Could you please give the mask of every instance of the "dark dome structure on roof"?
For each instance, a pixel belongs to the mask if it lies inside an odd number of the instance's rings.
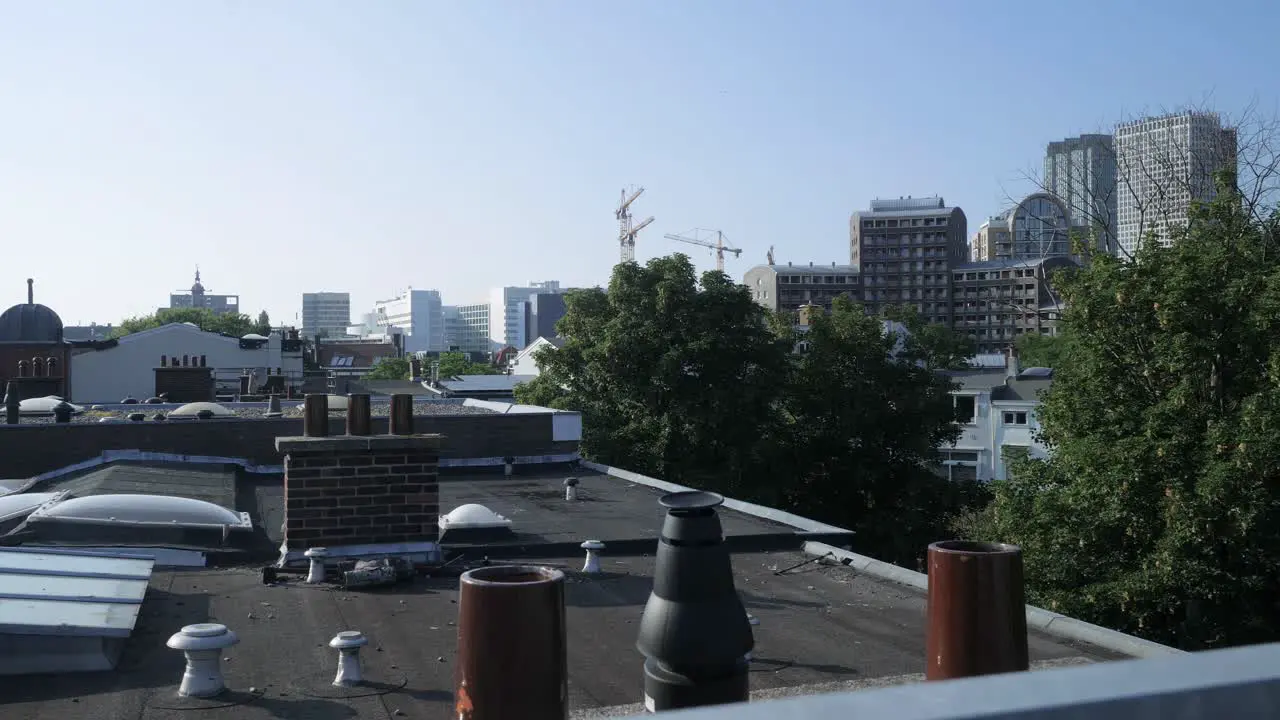
[[[33,294],[33,280],[28,279],[28,296],[27,303],[13,306],[0,315],[0,342],[47,343],[60,343],[63,339],[63,323],[57,313],[47,306],[34,303]]]

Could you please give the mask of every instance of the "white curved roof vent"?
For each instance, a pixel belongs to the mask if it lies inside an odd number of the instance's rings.
[[[217,403],[207,402],[193,402],[181,406],[168,413],[168,417],[173,418],[185,417],[198,418],[200,412],[206,410],[212,413],[212,417],[231,417],[237,415],[234,411],[224,406]]]
[[[241,339],[247,340],[260,341],[265,341],[269,339],[269,338],[260,334],[254,333],[249,333],[244,335]]]
[[[510,527],[511,521],[482,505],[476,504],[466,504],[456,508],[445,515],[440,517],[438,521],[439,526],[442,530],[455,529],[481,529]]]
[[[108,494],[74,498],[64,501],[46,503],[28,517],[29,522],[60,522],[196,528],[224,528],[232,530],[248,530],[253,528],[248,513],[238,513],[205,501],[181,497],[138,494]]]
[[[199,326],[195,323],[187,321],[188,322],[184,322],[181,324],[186,325],[192,327],[199,328]]]
[[[338,411],[346,411],[348,407],[348,397],[343,395],[329,394],[327,397],[327,408],[329,412]],[[301,409],[305,408],[305,403],[296,406]]]
[[[29,398],[19,402],[19,415],[34,416],[44,416],[53,415],[55,407],[64,401],[61,397],[50,396],[35,398]],[[71,404],[73,414],[79,414],[85,412],[83,407]]]

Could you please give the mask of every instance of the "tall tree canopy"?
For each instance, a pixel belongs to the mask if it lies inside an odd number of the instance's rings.
[[[166,324],[190,322],[207,332],[214,332],[239,337],[254,332],[264,332],[247,315],[235,313],[217,315],[207,308],[168,308],[159,310],[154,314],[125,319],[112,333],[112,337],[118,337],[162,326]]]
[[[1023,546],[1031,598],[1059,611],[1189,648],[1274,640],[1280,631],[1280,395],[1280,248],[1276,216],[1260,219],[1243,208],[1225,178],[1223,195],[1212,204],[1197,209],[1187,230],[1169,248],[1146,242],[1132,264],[1103,256],[1061,280],[1070,350],[1038,412],[1051,458],[1014,462],[1011,480],[995,484],[995,502],[967,525],[970,533]]]
[[[804,514],[818,517],[838,509],[839,520],[859,533],[855,544],[883,558],[912,565],[930,542],[943,537],[948,519],[959,509],[986,499],[977,483],[941,481],[936,471],[939,446],[954,441],[959,432],[952,398],[953,382],[937,370],[958,368],[973,353],[972,343],[940,326],[925,323],[912,311],[894,311],[889,318],[899,322],[886,328],[881,318],[866,315],[861,306],[839,297],[829,315],[817,315],[803,336],[808,350],[795,359],[780,406],[786,419],[786,438],[781,465],[773,468],[773,475],[787,477],[785,504]],[[791,329],[791,336],[799,341],[799,332]]]
[[[788,346],[767,327],[764,309],[753,301],[748,290],[718,272],[703,273],[700,283],[688,258],[680,254],[651,260],[644,266],[628,263],[617,266],[607,292],[597,289],[577,291],[566,297],[566,314],[556,328],[567,339],[562,348],[541,350],[537,358],[542,372],[536,380],[517,388],[520,401],[579,409],[584,417],[583,450],[596,460],[687,485],[734,493],[748,482],[758,444],[770,435],[777,418],[774,408],[786,370]]]
[[[699,283],[686,256],[677,255],[616,268],[608,292],[592,289],[571,294],[558,330],[566,339],[563,347],[539,352],[540,377],[516,388],[520,402],[579,410],[584,416],[583,452],[595,460],[683,484],[795,510],[855,530],[858,548],[880,557],[913,565],[927,542],[938,539],[957,508],[976,501],[982,492],[973,484],[950,485],[932,472],[938,444],[954,436],[957,429],[948,380],[932,370],[952,366],[971,352],[970,343],[907,312],[898,317],[913,331],[905,336],[885,332],[880,319],[866,316],[859,305],[838,301],[831,316],[816,319],[805,335],[807,354],[792,353],[802,338],[792,318],[769,318],[747,289],[718,272],[705,273]]]

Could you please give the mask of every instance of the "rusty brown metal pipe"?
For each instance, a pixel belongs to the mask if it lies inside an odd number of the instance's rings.
[[[1025,609],[1022,551],[1018,546],[996,543],[961,541],[945,541],[931,544],[928,549],[928,588],[926,644],[926,680],[942,680],[1026,670],[1030,667]]]
[[[413,396],[406,394],[393,394],[391,397],[389,427],[389,433],[393,435],[413,435]]]
[[[371,423],[370,394],[353,394],[348,396],[346,426],[348,435],[357,436],[367,436],[372,434]]]
[[[460,720],[564,720],[568,717],[567,652],[564,598],[564,573],[551,568],[528,566],[495,566],[473,569],[460,576],[457,664],[455,690],[456,717]]]
[[[303,431],[305,437],[326,437],[329,433],[327,394],[307,394],[304,401],[303,420]]]

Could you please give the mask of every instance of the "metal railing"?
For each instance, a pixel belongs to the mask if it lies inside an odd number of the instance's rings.
[[[942,682],[929,682],[883,689],[821,695],[694,709],[674,713],[670,717],[691,720],[809,720],[820,718],[892,718],[896,720],[1067,720],[1077,718],[1092,720],[1242,720],[1280,717],[1280,643],[1141,660],[1103,663],[1059,669],[1005,674]]]

